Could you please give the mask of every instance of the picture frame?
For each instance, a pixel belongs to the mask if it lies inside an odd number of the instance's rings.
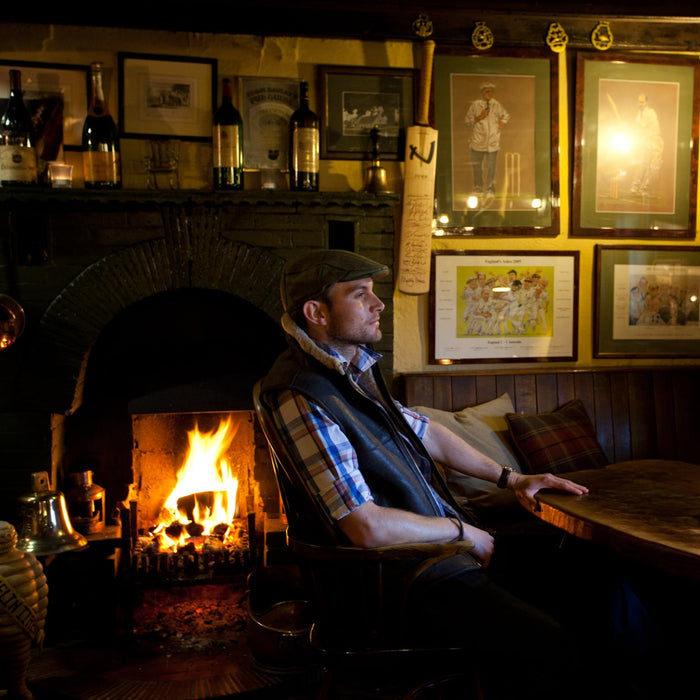
[[[167,138],[191,141],[212,141],[212,116],[217,106],[217,60],[210,59],[120,52],[118,56],[119,74],[119,120],[121,136],[125,138]]]
[[[436,179],[437,227],[433,235],[450,237],[497,236],[510,235],[557,236],[560,228],[559,172],[558,64],[555,53],[534,49],[489,52],[488,56],[454,48],[437,49],[434,62],[434,115],[438,136],[438,154]],[[493,85],[488,99],[489,111],[484,113],[486,102],[482,86]]]
[[[285,78],[243,77],[241,81],[241,112],[244,125],[244,168],[252,170],[261,170],[270,169],[284,171],[288,169],[289,122],[293,112],[297,109],[299,100],[299,81]]]
[[[22,61],[0,61],[0,114],[4,113],[9,97],[9,70],[16,69],[21,71],[23,97],[28,109],[35,123],[40,124],[38,154],[43,161],[55,160],[60,152],[60,145],[67,151],[81,149],[83,125],[87,114],[88,96],[88,80],[89,66],[84,65],[62,64]],[[39,113],[51,115],[47,118],[39,119]]]
[[[693,246],[597,245],[595,247],[595,290],[594,357],[599,358],[685,358],[700,357],[700,323],[698,313],[700,302],[700,248]]]
[[[318,69],[319,92],[322,110],[320,156],[325,159],[368,160],[372,157],[371,129],[376,125],[380,128],[378,144],[380,160],[404,160],[406,130],[414,121],[417,70],[411,69],[387,68],[368,68],[349,66],[321,65]]]
[[[655,54],[617,54],[580,52],[576,58],[576,102],[571,236],[670,238],[694,238],[696,229],[699,91],[700,67],[691,56]]]
[[[573,361],[577,359],[578,317],[579,251],[486,251],[441,250],[432,252],[430,302],[429,363],[442,365],[460,363]]]

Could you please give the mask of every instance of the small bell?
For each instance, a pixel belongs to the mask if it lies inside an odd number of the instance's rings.
[[[18,529],[17,549],[39,557],[84,548],[87,544],[87,539],[73,529],[68,513],[64,493],[49,490],[49,478],[47,472],[37,472],[32,475],[33,492],[20,497],[20,508],[22,521]]]
[[[372,143],[372,165],[367,170],[366,174],[364,191],[371,193],[388,193],[391,191],[387,185],[387,174],[385,169],[381,166],[379,158],[379,130],[378,126],[374,126],[370,132],[370,136]]]

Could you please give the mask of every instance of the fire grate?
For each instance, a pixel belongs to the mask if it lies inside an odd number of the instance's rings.
[[[237,531],[232,539],[234,543],[225,543],[218,536],[195,537],[175,551],[160,551],[157,541],[148,536],[139,536],[136,540],[132,555],[132,572],[137,582],[216,581],[237,578],[249,572],[253,563],[258,559],[255,549],[255,522],[252,514],[247,520],[235,519],[232,527]]]

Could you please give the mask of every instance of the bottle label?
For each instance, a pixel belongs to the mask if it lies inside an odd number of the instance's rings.
[[[37,170],[36,153],[34,148],[20,145],[0,145],[0,179],[5,182],[18,182],[37,183]]]
[[[319,155],[320,150],[319,137],[319,132],[316,128],[301,127],[294,130],[292,149],[294,161],[294,169],[298,172],[318,173],[320,168]]]
[[[215,125],[213,129],[213,168],[240,168],[240,150],[241,146],[239,137],[240,131],[237,125]]]
[[[119,153],[112,151],[83,151],[83,167],[84,179],[86,183],[92,183],[96,182],[116,184],[120,183],[120,164]]]

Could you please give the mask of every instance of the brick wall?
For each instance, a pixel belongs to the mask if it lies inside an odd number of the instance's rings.
[[[114,318],[153,295],[187,289],[215,290],[248,302],[277,323],[282,312],[279,300],[279,273],[284,262],[302,250],[323,247],[346,247],[388,264],[393,270],[395,196],[348,193],[305,195],[290,192],[217,194],[205,193],[86,193],[76,192],[0,193],[4,214],[0,226],[3,244],[0,260],[0,288],[21,303],[28,315],[24,335],[0,356],[0,519],[15,521],[17,496],[29,490],[29,475],[36,470],[59,474],[62,456],[60,435],[52,440],[52,431],[60,433],[64,419],[81,405],[82,387],[90,349]],[[384,370],[391,375],[393,339],[393,275],[376,285],[386,304],[384,336],[378,350],[384,354]],[[245,329],[245,335],[254,341],[254,329]]]

